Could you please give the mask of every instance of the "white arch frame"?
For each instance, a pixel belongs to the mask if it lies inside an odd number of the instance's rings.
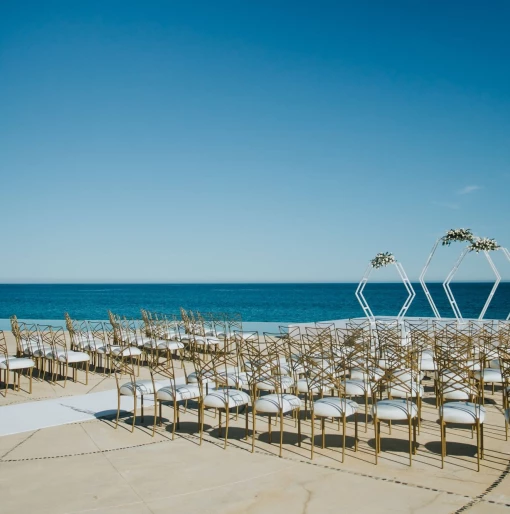
[[[450,284],[460,265],[468,253],[470,253],[469,247],[466,247],[462,252],[444,282],[443,281],[443,286],[456,319],[463,320],[462,314],[451,289]],[[478,318],[479,321],[483,319],[501,280],[501,277],[488,251],[483,251],[488,262],[495,275],[496,279],[486,301]],[[506,248],[498,248],[501,249],[508,260],[510,261],[510,251]],[[510,312],[506,319],[510,319]]]
[[[405,315],[416,295],[415,291],[402,265],[397,261],[392,263],[396,268],[399,275],[403,282],[408,294],[408,296],[398,314],[396,319],[401,320]],[[374,268],[371,263],[369,264],[356,290],[355,295],[363,310],[366,317],[373,321],[376,319],[366,299],[363,294],[364,289]]]
[[[442,239],[440,236],[436,241],[431,251],[424,267],[419,277],[419,280],[426,297],[433,312],[436,318],[442,318],[433,299],[429,291],[425,281],[425,276],[427,272],[430,265],[432,259],[438,246]]]

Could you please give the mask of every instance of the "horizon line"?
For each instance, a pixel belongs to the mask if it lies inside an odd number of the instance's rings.
[[[283,281],[279,282],[275,281],[271,281],[243,282],[245,281],[233,282],[224,281],[218,282],[119,282],[100,282],[92,281],[90,282],[0,282],[0,286],[23,285],[81,285],[79,286],[88,285],[315,285],[358,284],[358,281]],[[492,280],[481,279],[479,280],[459,280],[451,283],[493,283]],[[370,283],[389,284],[402,284],[402,281],[382,281],[374,280]],[[429,280],[426,284],[443,284],[443,281],[437,280]],[[412,283],[420,284],[419,279],[409,281]],[[501,283],[510,283],[510,280],[501,280]]]

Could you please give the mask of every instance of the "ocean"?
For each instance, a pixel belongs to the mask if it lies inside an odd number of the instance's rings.
[[[302,284],[52,284],[0,285],[0,318],[5,320],[15,313],[19,319],[62,320],[66,311],[75,319],[106,319],[108,309],[131,318],[139,318],[141,308],[164,313],[178,313],[180,307],[206,312],[241,312],[244,321],[289,323],[338,319],[364,316],[354,294],[357,283]],[[375,315],[391,316],[397,314],[406,297],[405,290],[401,283],[374,283],[366,285],[365,295]],[[451,285],[464,318],[478,317],[492,286],[492,283],[469,283],[459,282]],[[485,318],[505,319],[510,311],[510,281],[500,284]],[[417,294],[407,316],[433,316],[420,284],[413,284]],[[429,289],[442,316],[449,317],[453,315],[441,283],[430,283]]]

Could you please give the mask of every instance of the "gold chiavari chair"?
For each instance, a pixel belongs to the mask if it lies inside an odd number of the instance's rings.
[[[137,380],[136,375],[135,363],[131,359],[126,359],[121,356],[117,356],[112,359],[112,366],[115,378],[117,389],[117,411],[115,429],[118,428],[121,410],[121,400],[122,396],[133,397],[133,411],[131,429],[133,433],[136,424],[138,401],[139,398],[141,402],[141,421],[144,422],[144,396],[154,394],[154,384],[152,379],[146,380]]]
[[[420,416],[420,401],[423,394],[423,389],[420,384],[419,357],[419,352],[411,343],[403,344],[401,327],[397,324],[391,323],[380,324],[376,321],[377,341],[377,355],[379,359],[379,366],[384,369],[384,376],[378,381],[374,383],[372,412],[375,434],[375,462],[378,463],[378,455],[381,450],[381,421],[387,421],[391,432],[391,423],[395,421],[407,422],[409,433],[409,465],[412,465],[412,456],[416,451],[416,431]],[[387,398],[376,400],[377,391],[381,399],[383,392],[387,394]],[[418,400],[418,405],[414,403],[414,399]]]
[[[502,401],[505,420],[505,439],[508,440],[508,432],[510,421],[510,404],[509,400],[510,392],[510,324],[507,320],[506,322],[500,322],[498,328],[498,355],[497,364],[502,376]]]
[[[92,335],[87,320],[72,320],[66,312],[66,327],[70,337],[70,349],[74,351],[88,351],[87,347],[90,346]]]
[[[86,376],[85,385],[88,385],[89,362],[90,358],[87,353],[80,351],[75,351],[68,349],[67,342],[64,330],[59,327],[55,327],[38,325],[43,343],[50,343],[52,350],[45,357],[50,365],[51,381],[56,384],[57,373],[64,376],[64,387],[66,386],[69,369],[71,365],[73,381],[77,382],[77,365],[82,363],[85,367],[85,372]]]
[[[446,430],[447,424],[466,425],[476,429],[477,443],[477,470],[480,470],[480,459],[483,459],[483,425],[486,411],[481,402],[481,396],[473,375],[473,340],[463,328],[459,329],[448,327],[443,332],[436,334],[436,360],[438,367],[438,378],[437,382],[439,401],[439,421],[441,433],[441,449],[442,467],[444,467],[444,460],[447,454]]]
[[[20,391],[21,379],[22,370],[28,370],[29,384],[29,394],[32,394],[32,372],[35,365],[34,361],[28,357],[9,356],[6,339],[4,331],[0,331],[0,381],[1,379],[1,371],[4,371],[5,397],[7,394],[9,383],[9,375],[12,370],[13,374],[13,386],[14,390]]]
[[[174,325],[164,316],[160,316],[160,317],[149,320],[149,331],[151,335],[150,340],[144,343],[144,348],[147,354],[155,351],[166,355],[166,359],[170,359],[172,355],[181,362],[181,368],[183,366],[185,343],[180,340],[180,335],[176,330]]]
[[[272,416],[279,420],[280,430],[279,456],[282,457],[283,441],[283,417],[290,412],[297,421],[298,427],[298,443],[301,447],[301,427],[300,412],[301,402],[298,396],[288,393],[289,389],[294,390],[295,384],[284,366],[285,362],[285,354],[281,343],[280,334],[264,333],[264,341],[254,337],[247,338],[243,335],[240,342],[245,353],[249,364],[248,379],[250,387],[252,406],[252,453],[255,449],[256,427],[257,414],[263,414],[268,416],[268,423],[269,443],[272,444],[271,423]]]
[[[89,336],[88,341],[83,345],[83,350],[87,352],[91,358],[95,371],[101,367],[105,376],[108,370],[111,376],[112,360],[113,355],[112,350],[112,346],[114,346],[114,327],[108,322],[88,320],[87,324],[89,332]]]
[[[154,422],[152,436],[154,436],[159,414],[160,426],[162,425],[162,408],[163,404],[171,404],[173,408],[172,441],[175,437],[175,433],[176,427],[179,428],[179,403],[183,402],[187,405],[188,400],[199,400],[201,396],[200,388],[198,384],[178,384],[176,378],[174,366],[174,360],[167,354],[162,355],[157,351],[153,351],[150,357],[149,362],[154,398],[155,411],[154,412]],[[162,381],[167,383],[161,387]]]
[[[250,402],[250,395],[238,387],[231,387],[232,371],[239,369],[238,353],[234,347],[226,346],[221,349],[217,348],[212,349],[208,355],[198,349],[199,345],[196,344],[196,338],[201,336],[193,335],[191,343],[191,356],[194,368],[195,383],[199,389],[199,423],[200,445],[202,444],[204,429],[205,409],[213,409],[218,412],[219,420],[219,436],[222,436],[222,414],[225,413],[224,449],[227,449],[230,414],[231,409],[238,411],[240,407],[245,408],[246,423],[245,430],[246,438],[248,433],[248,406]]]
[[[474,377],[478,382],[481,395],[482,404],[485,404],[485,385],[492,385],[492,393],[494,394],[496,385],[503,386],[503,379],[501,371],[498,366],[493,366],[498,357],[499,334],[497,324],[492,320],[484,320],[478,321],[470,320],[471,335],[475,350],[475,354],[479,361],[480,365],[480,369],[474,372]]]
[[[344,368],[342,378],[342,388],[346,396],[350,399],[358,397],[364,397],[365,415],[365,432],[367,432],[368,424],[368,408],[369,400],[372,396],[373,383],[380,379],[383,373],[380,369],[378,374],[374,372],[377,368],[375,360],[371,351],[371,346],[370,331],[365,328],[357,328],[349,327],[336,329],[336,344],[341,345],[341,354],[339,349],[333,351],[337,355],[341,355],[344,364]]]
[[[43,340],[40,330],[37,324],[28,324],[23,322],[19,322],[19,329],[20,343],[21,347],[20,352],[23,356],[34,359],[39,375],[44,381],[45,373],[45,366],[47,354],[49,354],[52,350],[51,343]]]
[[[309,391],[320,394],[320,398],[310,402],[311,420],[311,459],[313,459],[315,444],[315,418],[319,419],[321,424],[321,446],[325,449],[326,433],[326,419],[332,419],[342,423],[343,428],[342,435],[342,463],[345,459],[346,438],[347,430],[347,418],[354,415],[355,423],[355,451],[357,451],[358,437],[358,421],[357,416],[359,405],[354,401],[347,398],[345,389],[346,377],[349,372],[348,361],[346,354],[345,341],[332,336],[329,340],[319,337],[303,349],[301,356]],[[329,392],[329,396],[324,395]]]
[[[295,385],[294,392],[297,396],[303,393],[305,404],[305,418],[307,413],[308,389],[306,379],[304,375],[305,370],[301,361],[301,354],[303,346],[301,331],[299,326],[280,326],[279,329],[282,350],[286,362],[283,366],[284,370],[290,374]]]

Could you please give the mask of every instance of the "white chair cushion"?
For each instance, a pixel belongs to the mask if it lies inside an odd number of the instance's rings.
[[[255,401],[255,408],[257,412],[272,414],[281,412],[284,413],[288,412],[301,406],[301,401],[297,396],[289,394],[270,394],[261,397]]]
[[[376,415],[378,419],[387,420],[407,420],[409,416],[413,418],[417,416],[418,410],[416,404],[405,399],[393,399],[391,400],[385,400],[377,401],[375,405],[373,405],[371,410],[372,416]]]
[[[434,360],[432,359],[426,358],[422,358],[420,362],[420,367],[421,371],[435,371],[437,370],[437,366]]]
[[[371,394],[372,389],[370,384],[366,381],[362,380],[349,379],[344,382],[344,388],[346,396],[352,396],[365,395],[365,393]]]
[[[128,382],[124,384],[120,387],[120,395],[133,396],[133,390],[136,389],[136,396],[139,397],[142,395],[154,393],[154,386],[155,386],[156,393],[162,388],[169,385],[169,381],[156,381],[154,385],[152,380],[146,379],[142,380],[136,380],[134,384],[132,382]]]
[[[414,383],[402,384],[391,385],[388,389],[388,395],[396,398],[417,397],[422,397],[424,393],[424,389],[421,385]]]
[[[83,348],[84,350],[100,352],[98,351],[102,350],[101,353],[106,353],[107,346],[104,341],[103,341],[99,339],[95,339],[87,342],[83,344]]]
[[[461,383],[446,383],[441,386],[442,395],[444,399],[451,400],[469,400],[473,395],[476,396],[478,392],[476,387]]]
[[[3,356],[0,359],[0,369],[6,369],[13,370],[30,368],[36,366],[33,360],[29,358],[25,358],[9,357],[8,356],[6,360]]]
[[[196,372],[193,372],[188,375],[187,376],[187,383],[192,384],[198,383],[198,380]],[[202,378],[202,383],[205,384],[210,384],[215,382],[215,377],[213,373],[209,376],[210,377],[204,376]]]
[[[496,359],[494,359],[489,362],[489,367],[495,369],[499,369],[500,367],[500,359],[498,358]]]
[[[222,373],[219,382],[228,387],[239,388],[245,388],[249,386],[249,374],[246,372],[238,372],[234,371],[230,373],[223,374]]]
[[[206,345],[219,345],[221,342],[221,340],[215,337],[211,337],[207,336],[206,337],[200,336],[194,337],[194,341],[197,343],[196,344],[208,346]]]
[[[186,346],[182,342],[173,340],[157,340],[153,341],[149,341],[144,344],[144,348],[152,349],[156,348],[162,350],[168,350],[172,351],[175,350],[182,349]]]
[[[310,391],[308,383],[309,382],[305,379],[299,379],[297,382],[297,391],[300,393],[309,393]],[[333,384],[322,384],[322,388],[323,392],[328,392],[333,388]],[[318,383],[312,386],[312,388],[313,392],[316,393],[320,392],[321,388],[319,384]]]
[[[276,378],[275,376],[275,382],[271,380],[261,381],[256,384],[256,388],[261,390],[268,391],[275,391],[275,383],[280,382],[282,389],[286,390],[287,389],[294,386],[294,381],[292,377],[287,375],[283,375]]]
[[[38,348],[34,347],[30,349],[26,349],[24,352],[25,355],[32,355],[32,356],[40,358],[41,357],[45,357],[51,354],[52,350],[51,346],[44,345],[43,347],[42,344],[40,348]]]
[[[343,417],[343,415],[349,416],[357,412],[358,408],[358,404],[354,401],[343,398],[335,397],[325,397],[314,402],[313,407],[314,415],[322,417],[330,417],[334,418],[339,417]]]
[[[220,389],[211,392],[204,397],[203,401],[205,406],[211,408],[232,408],[248,404],[250,401],[250,396],[244,391],[236,389]]]
[[[358,368],[352,368],[350,375],[351,379],[358,380],[367,380],[367,374],[371,380],[378,381],[384,376],[385,372],[381,368],[377,367],[371,367],[368,371],[368,373],[362,369]]]
[[[120,355],[125,356],[131,356],[133,357],[140,356],[142,353],[141,349],[137,347],[130,346],[124,347],[126,346],[111,346],[110,349],[112,354],[118,356]]]
[[[475,424],[478,418],[482,424],[484,421],[486,409],[480,405],[468,402],[449,402],[440,407],[439,412],[440,418],[442,415],[443,421],[447,422],[463,424]]]
[[[164,401],[174,401],[174,397],[176,401],[187,400],[196,398],[200,397],[200,387],[196,384],[190,384],[186,385],[182,385],[175,387],[169,386],[163,387],[157,391],[157,398]]]
[[[64,362],[72,363],[81,362],[86,362],[90,360],[90,356],[87,353],[75,351],[67,351],[67,359],[65,353],[66,352],[57,352],[58,357],[57,357],[59,361]],[[50,358],[54,358],[53,356]]]
[[[487,368],[482,371],[477,371],[473,374],[478,381],[483,377],[484,383],[502,383],[503,381],[502,374],[500,370],[491,368]]]

